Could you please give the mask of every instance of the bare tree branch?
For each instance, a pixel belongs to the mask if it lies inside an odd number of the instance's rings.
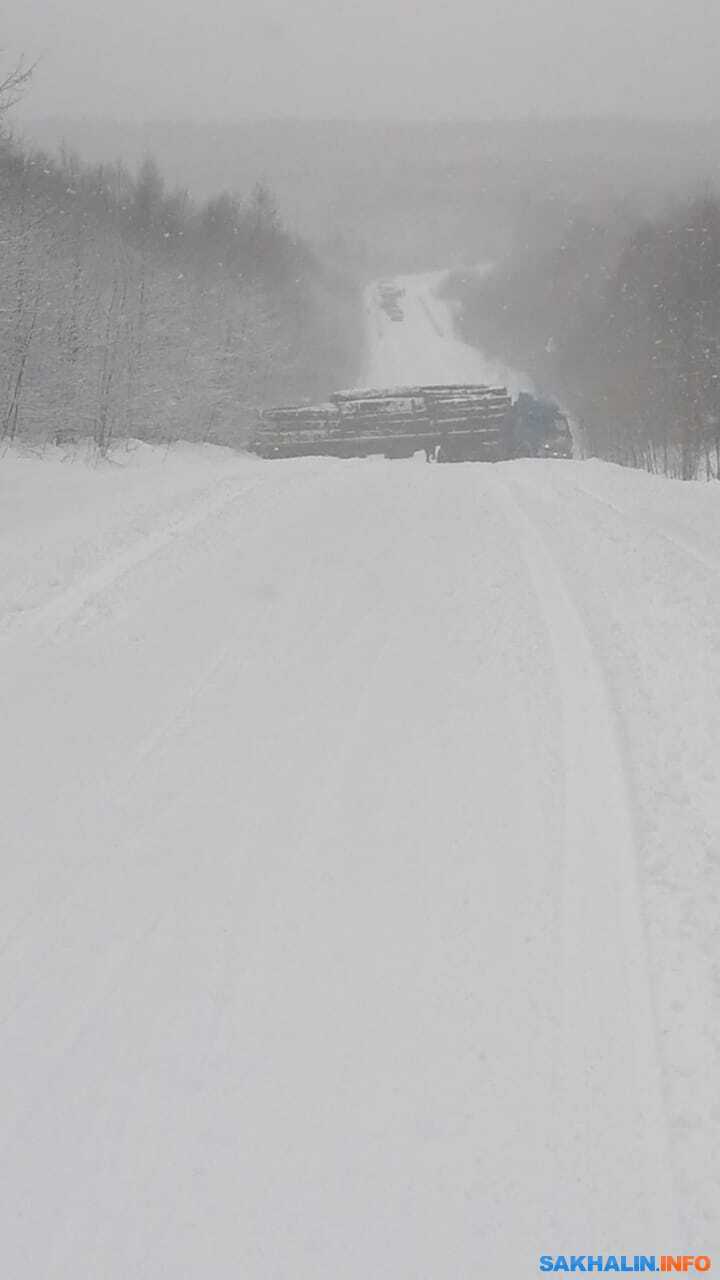
[[[14,105],[20,100],[34,72],[36,64],[26,65],[21,59],[12,69],[4,73],[0,73],[0,118]]]

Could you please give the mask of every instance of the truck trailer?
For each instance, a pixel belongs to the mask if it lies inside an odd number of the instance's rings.
[[[266,458],[324,455],[340,457],[362,457],[378,454],[393,458],[409,457],[424,449],[428,461],[496,461],[521,456],[572,456],[572,441],[566,419],[555,405],[523,394],[513,403],[505,387],[460,383],[398,386],[390,388],[360,388],[337,392],[326,404],[277,407],[261,411],[255,432],[249,444],[250,450]]]

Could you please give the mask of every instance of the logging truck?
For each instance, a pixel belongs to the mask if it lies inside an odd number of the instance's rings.
[[[403,459],[423,450],[428,461],[495,461],[521,456],[572,457],[572,442],[567,421],[555,404],[522,393],[514,403],[505,388],[480,384],[434,384],[375,389],[354,389],[335,393],[326,404],[278,407],[261,410],[249,450],[266,458],[326,455],[341,457],[362,457],[377,454]]]

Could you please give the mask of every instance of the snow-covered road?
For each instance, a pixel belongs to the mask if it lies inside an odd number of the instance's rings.
[[[313,459],[267,463],[211,449],[178,448],[165,458],[143,447],[100,469],[8,455],[0,460],[0,848],[0,1273],[16,1280],[270,1280],[441,1280],[480,1276],[517,1280],[536,1273],[539,1253],[710,1252],[720,1244],[718,909],[720,902],[720,494],[715,487],[666,482],[597,462],[522,461],[494,466]],[[481,356],[456,342],[428,279],[406,282],[405,321],[396,325],[371,310],[373,382],[484,376]]]
[[[432,272],[425,275],[397,277],[396,284],[405,291],[399,303],[404,318],[402,322],[393,321],[378,303],[378,289],[373,284],[364,292],[369,345],[365,385],[377,387],[417,383],[482,381],[505,386],[514,394],[520,389],[532,389],[529,380],[495,361],[489,361],[455,336],[451,305],[437,295],[446,273]]]

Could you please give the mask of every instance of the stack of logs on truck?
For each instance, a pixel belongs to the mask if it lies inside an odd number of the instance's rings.
[[[572,442],[567,422],[556,405],[523,393],[513,402],[506,389],[477,384],[434,385],[345,391],[334,394],[326,405],[272,408],[262,411],[249,449],[266,458],[320,455],[357,458],[379,453],[391,458],[409,457],[423,449],[429,461],[495,461],[522,456],[572,457]]]

